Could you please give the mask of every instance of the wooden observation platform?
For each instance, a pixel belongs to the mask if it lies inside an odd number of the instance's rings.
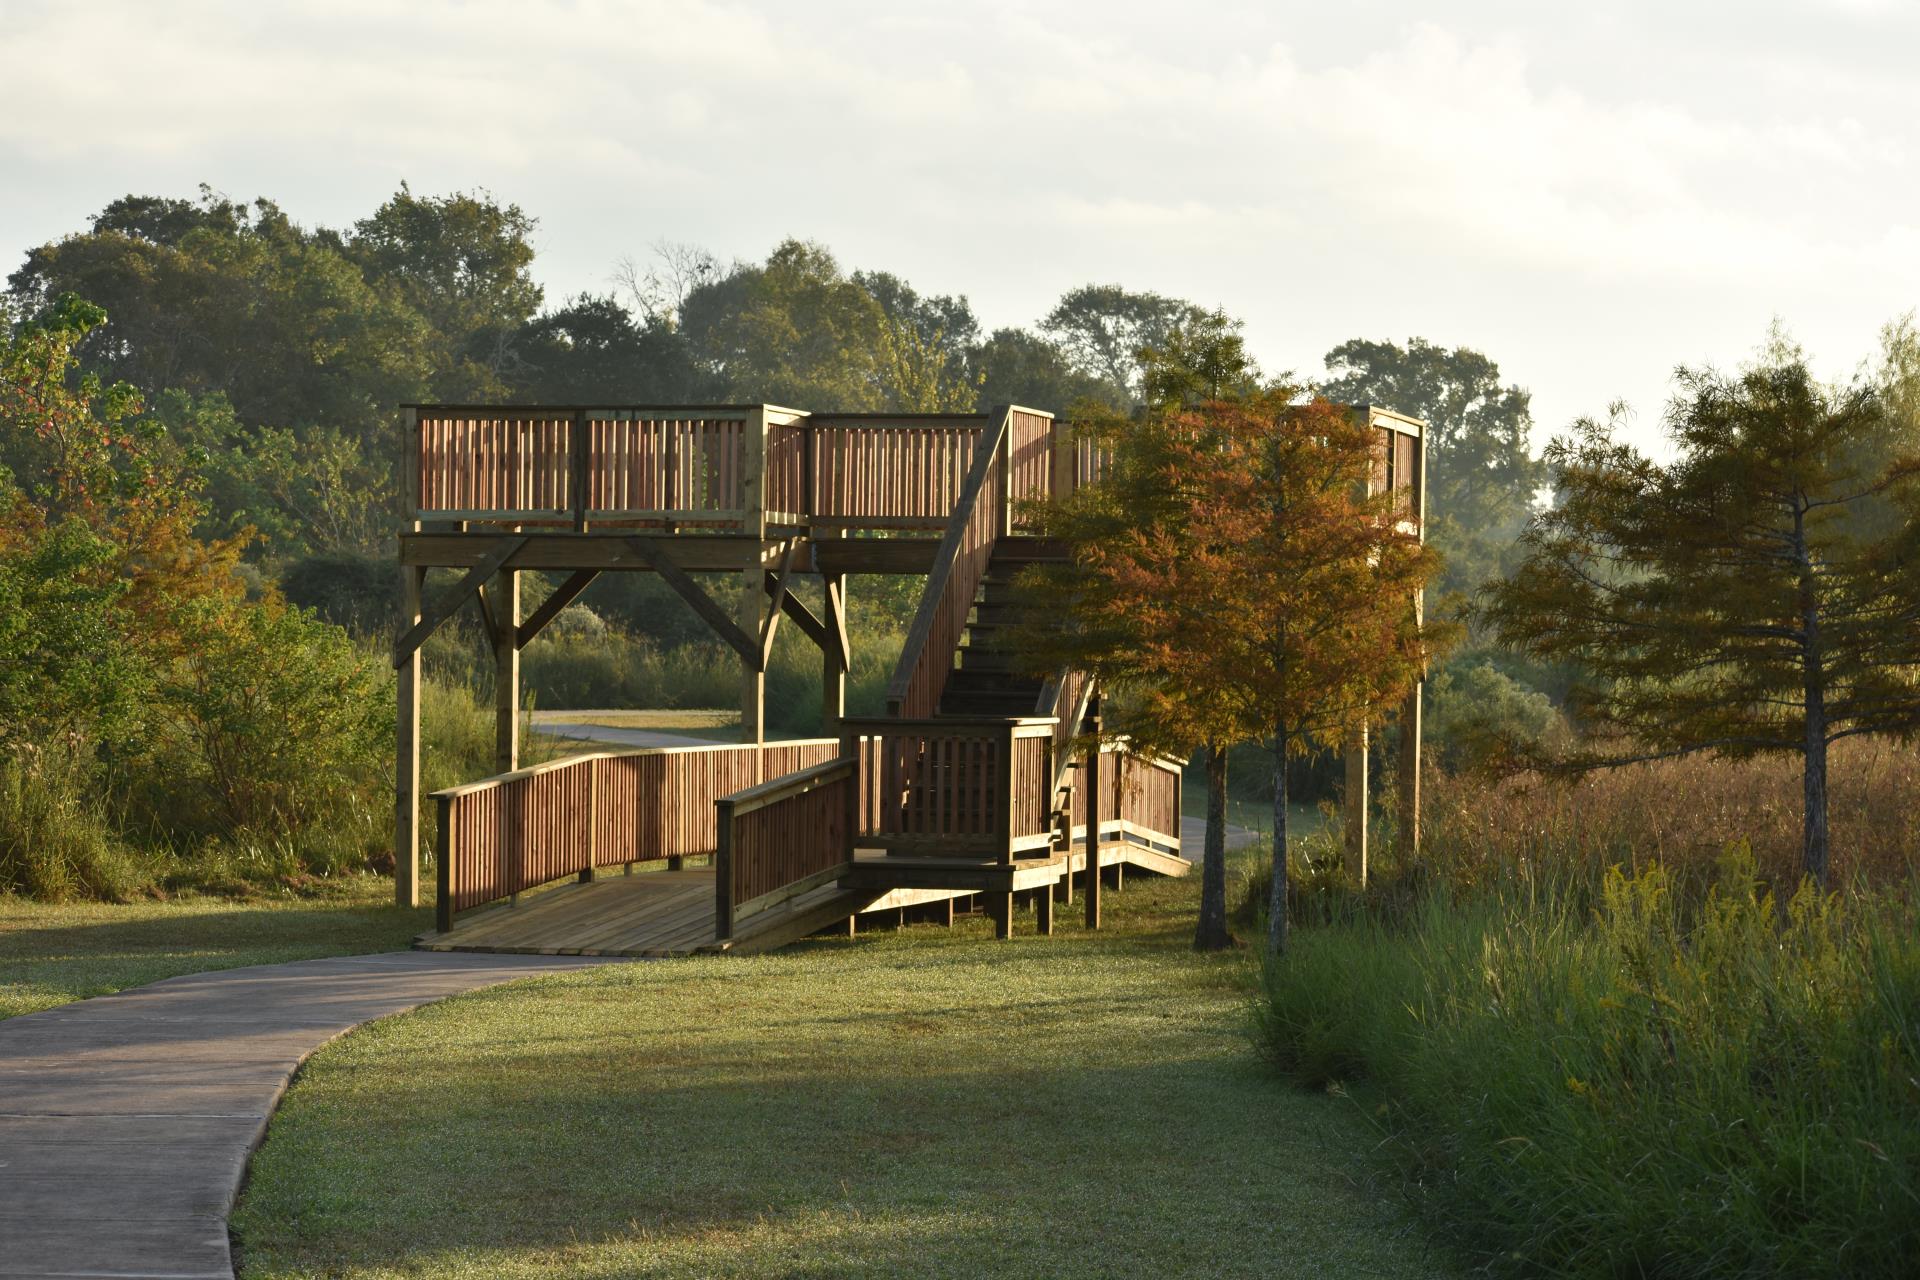
[[[442,623],[472,604],[491,643],[496,675],[496,776],[435,793],[439,928],[419,943],[430,948],[636,955],[770,948],[869,912],[951,911],[955,899],[976,896],[1006,937],[1020,896],[1032,900],[1039,929],[1082,882],[1089,922],[1098,924],[1101,868],[1180,875],[1180,763],[1113,746],[1083,752],[1072,747],[1099,694],[1077,671],[1027,678],[1003,641],[1020,608],[1009,587],[1021,568],[1068,554],[1022,527],[1026,507],[1098,482],[1107,460],[1069,425],[1016,406],[970,415],[815,414],[767,405],[602,407],[420,405],[405,410],[405,489],[412,511],[398,538],[408,621],[397,641],[396,894],[402,905],[419,903],[421,646]],[[603,572],[654,572],[740,657],[741,744],[592,753],[519,769],[519,652]],[[848,574],[922,574],[927,581],[879,717],[846,717]],[[765,741],[765,671],[780,625],[797,627],[821,652],[824,737],[787,743]],[[1410,520],[1422,516],[1423,424],[1370,406],[1355,406],[1380,433],[1379,486],[1407,490]],[[523,617],[518,575],[529,570],[565,575],[553,593]],[[1402,715],[1403,752],[1420,750],[1417,694]],[[1349,793],[1366,795],[1365,747],[1349,759]],[[817,580],[818,613],[793,590],[804,576]],[[458,575],[429,599],[429,570]],[[1348,820],[1365,853],[1364,802]]]

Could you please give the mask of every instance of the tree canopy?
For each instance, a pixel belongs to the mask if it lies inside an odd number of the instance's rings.
[[[1907,737],[1920,730],[1920,457],[1888,447],[1900,438],[1879,392],[1871,386],[1824,387],[1797,357],[1731,375],[1686,369],[1666,423],[1676,457],[1661,464],[1618,440],[1609,424],[1587,421],[1547,451],[1558,501],[1534,516],[1521,543],[1524,559],[1510,579],[1491,586],[1482,616],[1503,643],[1535,657],[1572,662],[1581,674],[1568,699],[1588,735],[1582,747],[1548,764],[1570,770],[1704,751],[1736,757],[1790,752],[1804,761],[1804,870],[1823,882],[1828,872],[1826,757],[1831,742],[1863,733]]]

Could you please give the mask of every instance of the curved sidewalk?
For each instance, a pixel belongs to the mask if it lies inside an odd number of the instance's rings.
[[[230,1280],[227,1220],[251,1154],[295,1069],[316,1048],[357,1025],[451,995],[512,979],[607,962],[583,958],[405,952],[330,958],[195,974],[0,1021],[0,1277],[101,1277]]]

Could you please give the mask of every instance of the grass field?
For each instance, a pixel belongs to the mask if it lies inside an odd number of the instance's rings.
[[[311,1060],[274,1121],[234,1220],[245,1277],[961,1276],[1417,1276],[1453,1274],[1409,1224],[1399,1192],[1374,1188],[1363,1156],[1376,1139],[1349,1104],[1281,1086],[1250,1048],[1246,957],[1198,957],[1187,948],[1198,878],[1136,881],[1109,899],[1109,929],[1092,936],[1069,918],[1054,938],[1034,937],[1026,915],[1013,942],[995,943],[979,919],[810,943],[773,956],[647,962],[522,983],[461,997],[357,1031]]]
[[[187,973],[332,955],[401,949],[432,922],[430,909],[402,910],[392,906],[392,881],[367,875],[337,882],[325,896],[245,899],[197,897],[123,904],[47,904],[0,896],[0,1019]]]

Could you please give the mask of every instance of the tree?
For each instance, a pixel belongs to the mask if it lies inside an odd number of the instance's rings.
[[[765,401],[812,409],[876,410],[884,407],[884,385],[879,361],[885,317],[871,294],[844,274],[832,254],[818,244],[789,239],[776,247],[764,264],[740,266],[718,280],[693,288],[682,307],[681,322],[696,362],[717,394],[744,401]]]
[[[700,386],[688,343],[669,318],[655,314],[640,322],[614,298],[585,295],[528,323],[514,342],[518,362],[511,378],[515,396],[534,403],[600,403],[607,404],[690,403],[698,398]]]
[[[537,224],[515,205],[500,206],[488,193],[456,193],[442,197],[417,197],[405,185],[370,217],[357,222],[345,248],[376,286],[391,291],[408,310],[424,319],[439,340],[435,363],[437,393],[450,398],[472,398],[500,394],[512,363],[511,338],[538,312],[543,292],[529,272],[535,254],[531,238]]]
[[[878,304],[881,316],[880,347],[877,353],[883,395],[887,409],[904,413],[973,411],[977,400],[980,379],[969,358],[979,339],[979,326],[966,297],[922,296],[898,276],[885,272],[855,272],[853,278]]]
[[[1510,548],[1524,526],[1532,501],[1544,478],[1543,465],[1530,453],[1530,395],[1523,387],[1501,383],[1499,366],[1485,355],[1465,347],[1449,350],[1415,337],[1405,345],[1356,339],[1338,345],[1326,354],[1327,376],[1317,390],[1329,399],[1348,403],[1369,402],[1423,419],[1428,425],[1426,436],[1428,539],[1446,555],[1447,566],[1438,585],[1445,592],[1469,592],[1510,565]]]
[[[1145,748],[1183,752],[1197,741],[1205,758],[1208,793],[1202,862],[1202,893],[1194,945],[1199,950],[1219,950],[1232,944],[1227,922],[1225,846],[1228,746],[1244,735],[1235,698],[1218,689],[1174,680],[1152,662],[1154,638],[1142,630],[1151,617],[1124,581],[1110,573],[1104,549],[1149,527],[1168,545],[1190,533],[1178,485],[1169,483],[1188,426],[1168,416],[1231,395],[1257,395],[1259,371],[1247,354],[1238,323],[1217,312],[1167,334],[1163,348],[1138,351],[1148,403],[1137,416],[1085,402],[1088,415],[1078,428],[1097,441],[1112,459],[1099,485],[1078,490],[1060,504],[1039,510],[1046,531],[1069,542],[1076,552],[1069,565],[1036,567],[1022,584],[1031,621],[1016,632],[1016,644],[1028,652],[1038,670],[1052,672],[1064,665],[1086,673],[1116,698],[1108,724],[1113,733]],[[1059,626],[1057,601],[1074,600],[1073,625]]]
[[[1021,328],[997,329],[971,353],[972,368],[980,386],[975,406],[982,411],[997,405],[1017,404],[1063,416],[1076,405],[1093,404],[1124,410],[1127,400],[1111,384],[1073,369],[1057,344]]]
[[[1412,597],[1437,568],[1437,556],[1403,531],[1387,497],[1365,495],[1376,446],[1371,430],[1328,401],[1292,405],[1285,390],[1260,390],[1225,399],[1169,403],[1130,419],[1114,415],[1092,426],[1115,459],[1103,484],[1083,490],[1049,517],[1047,531],[1072,541],[1072,564],[1030,577],[1027,590],[1070,602],[1068,627],[1030,629],[1020,637],[1035,666],[1071,663],[1123,696],[1119,729],[1152,744],[1204,742],[1209,774],[1209,818],[1197,947],[1225,945],[1224,818],[1226,748],[1238,740],[1268,740],[1275,756],[1275,869],[1269,947],[1284,946],[1288,825],[1286,763],[1310,743],[1352,731],[1394,704],[1419,677],[1437,638],[1416,621]],[[1241,381],[1221,343],[1233,329],[1216,325],[1210,350],[1228,381]]]
[[[1072,369],[1105,382],[1125,405],[1133,402],[1140,394],[1140,351],[1164,346],[1169,334],[1179,325],[1202,319],[1207,313],[1192,303],[1147,292],[1134,292],[1117,285],[1087,285],[1068,291],[1040,323],[1041,332],[1056,341]]]
[[[1683,369],[1666,421],[1676,458],[1662,465],[1615,439],[1610,425],[1587,421],[1548,450],[1559,501],[1533,517],[1523,540],[1525,559],[1510,578],[1490,586],[1482,615],[1503,643],[1544,659],[1573,661],[1585,675],[1569,694],[1569,707],[1591,734],[1585,747],[1541,764],[1568,772],[1705,751],[1735,758],[1786,752],[1803,760],[1803,869],[1822,885],[1828,879],[1827,756],[1831,742],[1859,734],[1911,735],[1920,729],[1920,458],[1886,456],[1891,423],[1880,395],[1870,386],[1822,388],[1796,356],[1731,376]],[[1880,506],[1900,512],[1897,521],[1866,518]]]

